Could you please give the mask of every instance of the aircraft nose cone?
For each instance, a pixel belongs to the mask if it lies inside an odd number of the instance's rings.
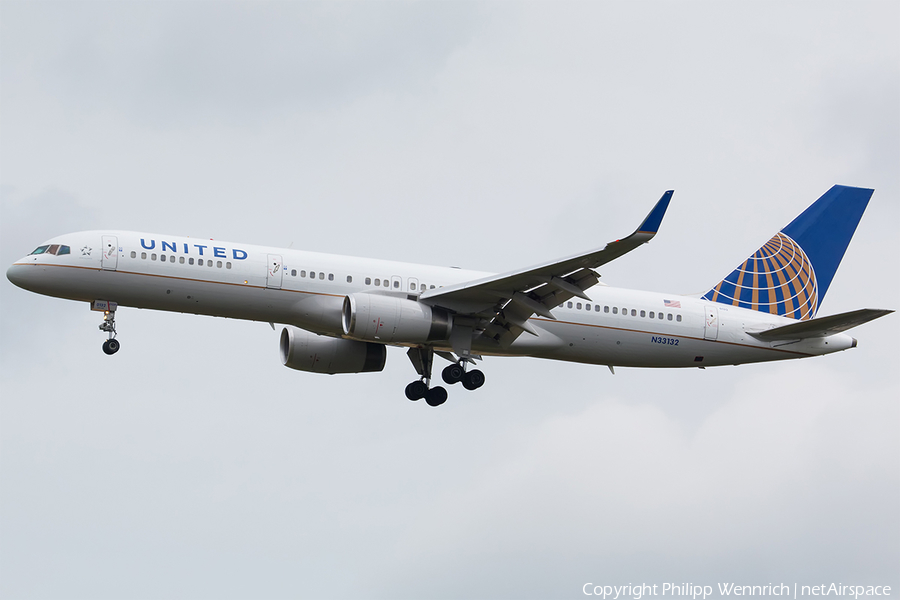
[[[34,269],[30,265],[14,264],[7,269],[6,275],[8,280],[15,285],[24,289],[29,289],[29,269]]]

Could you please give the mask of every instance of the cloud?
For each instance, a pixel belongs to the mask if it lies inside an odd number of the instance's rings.
[[[616,286],[691,292],[706,290],[835,182],[872,186],[877,190],[823,307],[829,314],[866,306],[896,308],[897,217],[897,3],[807,5],[614,4],[10,3],[0,4],[1,253],[8,264],[53,235],[102,227],[166,232],[347,254],[503,271],[594,247],[631,232],[665,189],[677,189],[671,209],[654,242],[603,268],[603,281]],[[859,348],[817,360],[696,371],[619,370],[528,359],[486,359],[487,386],[472,395],[457,389],[438,411],[403,399],[402,389],[415,375],[402,350],[391,348],[384,373],[328,377],[290,371],[277,362],[277,334],[264,324],[124,308],[117,319],[123,350],[111,358],[100,353],[99,317],[84,305],[30,294],[2,281],[0,392],[0,573],[10,597],[286,597],[580,597],[583,583],[695,578],[897,580],[897,320],[894,315],[856,329]]]
[[[21,50],[27,47],[38,84],[49,92],[64,96],[71,108],[88,113],[116,109],[135,122],[159,128],[195,128],[197,124],[246,125],[287,118],[292,112],[330,111],[369,94],[422,88],[439,71],[455,49],[472,35],[477,5],[460,3],[430,6],[416,3],[357,5],[276,2],[260,4],[225,2],[212,9],[200,2],[166,6],[154,4],[56,3],[51,10],[32,10],[15,4],[6,9],[18,27],[5,30],[7,48]]]

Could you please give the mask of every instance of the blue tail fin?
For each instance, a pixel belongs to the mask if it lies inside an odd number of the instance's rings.
[[[707,300],[803,320],[813,318],[828,289],[871,196],[875,190],[835,185],[724,279],[702,297]]]

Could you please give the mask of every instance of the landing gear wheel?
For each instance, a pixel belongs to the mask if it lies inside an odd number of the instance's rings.
[[[115,339],[109,339],[103,343],[102,347],[105,354],[110,355],[114,354],[118,351],[120,347],[120,343]]]
[[[406,386],[405,393],[407,398],[413,402],[425,397],[429,390],[427,386],[423,381],[417,380]]]
[[[449,385],[455,384],[464,378],[465,372],[461,365],[456,363],[450,365],[443,369],[442,376],[443,381]]]
[[[430,406],[435,407],[440,405],[447,401],[448,394],[445,388],[441,387],[435,387],[430,389],[429,389],[425,396],[426,403]]]
[[[475,369],[465,373],[462,379],[462,383],[465,389],[470,390],[474,390],[480,388],[485,382],[485,375],[479,370]]]

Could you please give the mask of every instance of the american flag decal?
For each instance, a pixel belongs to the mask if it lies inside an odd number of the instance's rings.
[[[671,308],[681,308],[681,304],[680,301],[673,301],[665,299],[664,300],[664,306]]]

